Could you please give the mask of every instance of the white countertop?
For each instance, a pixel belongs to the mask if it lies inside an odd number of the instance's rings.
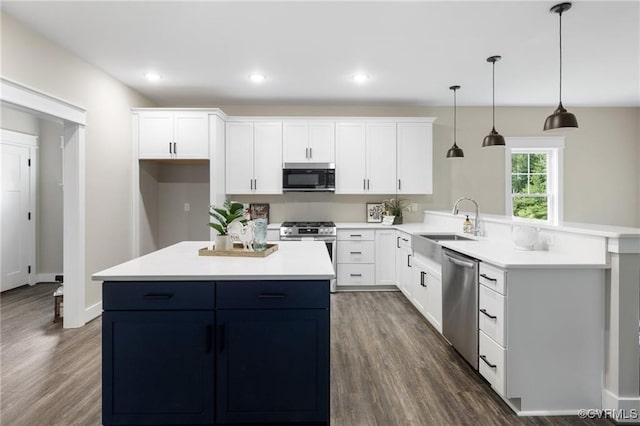
[[[188,280],[192,281],[219,280],[322,280],[335,278],[335,273],[324,242],[278,241],[279,250],[265,258],[210,256],[198,256],[198,250],[211,245],[208,241],[185,241],[93,274],[92,279],[98,281],[154,281],[158,280],[171,281]]]

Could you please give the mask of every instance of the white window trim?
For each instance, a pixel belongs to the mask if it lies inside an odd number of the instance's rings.
[[[565,137],[508,137],[504,139],[506,143],[505,150],[505,215],[510,216],[515,220],[522,221],[542,222],[539,220],[513,217],[512,213],[511,174],[512,163],[511,162],[512,154],[520,150],[546,152],[551,152],[550,161],[554,163],[549,165],[548,172],[551,175],[555,174],[557,179],[551,179],[552,187],[548,188],[548,192],[554,195],[554,200],[549,199],[549,203],[555,204],[550,210],[551,215],[548,220],[543,222],[555,224],[562,222],[563,218],[563,151],[565,144]]]

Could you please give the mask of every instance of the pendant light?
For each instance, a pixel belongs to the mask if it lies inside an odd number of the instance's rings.
[[[454,106],[453,113],[454,111],[453,132],[453,146],[448,150],[447,154],[447,158],[460,158],[464,157],[463,150],[457,146],[456,139],[456,118],[457,113],[456,96],[456,91],[461,88],[459,85],[455,85],[448,88],[453,91],[454,97]]]
[[[550,9],[550,12],[557,13],[559,16],[559,51],[560,65],[559,104],[556,110],[550,115],[546,119],[544,126],[544,131],[559,130],[579,127],[578,126],[577,120],[574,114],[568,112],[562,105],[562,13],[568,10],[572,7],[572,3],[568,2],[557,4]]]
[[[495,129],[495,63],[501,59],[501,56],[490,56],[486,61],[492,63],[493,67],[493,81],[492,85],[493,89],[492,106],[492,113],[493,117],[492,124],[492,129],[489,135],[485,136],[483,142],[482,147],[497,146],[505,146],[505,140],[503,136],[498,133]]]

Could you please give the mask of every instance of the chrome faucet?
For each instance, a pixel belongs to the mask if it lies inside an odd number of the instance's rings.
[[[473,234],[474,236],[478,236],[480,234],[479,221],[478,223],[479,217],[479,208],[478,203],[474,200],[470,198],[466,197],[461,197],[456,201],[452,210],[452,215],[458,215],[459,211],[458,207],[461,202],[465,200],[471,201],[475,206],[475,212]]]

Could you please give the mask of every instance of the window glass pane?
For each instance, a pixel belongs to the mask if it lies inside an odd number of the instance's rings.
[[[531,174],[529,181],[530,184],[529,189],[529,193],[538,194],[547,194],[547,176],[544,174]]]
[[[520,194],[527,193],[527,187],[528,183],[527,181],[527,177],[526,173],[521,175],[512,175],[512,193],[518,193]]]
[[[512,154],[512,173],[526,173],[528,170],[528,154]]]
[[[513,196],[513,216],[526,218],[548,220],[548,204],[547,197],[523,197]]]
[[[546,175],[547,169],[547,154],[543,153],[531,153],[530,156],[530,173],[545,173]]]

